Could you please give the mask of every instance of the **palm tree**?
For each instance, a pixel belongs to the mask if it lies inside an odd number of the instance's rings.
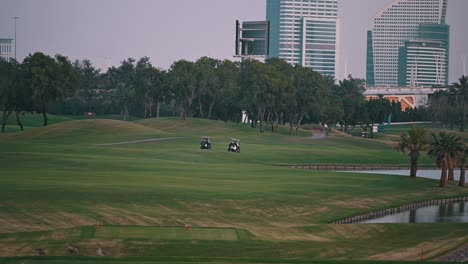
[[[396,150],[404,153],[409,152],[410,162],[411,166],[410,177],[416,177],[418,168],[418,160],[421,151],[424,151],[428,149],[428,143],[429,143],[427,135],[427,129],[419,127],[413,127],[408,133],[408,135],[402,133],[400,137],[400,141],[395,147]]]
[[[466,158],[468,154],[468,149],[466,145],[464,147],[464,151],[461,153],[460,160],[461,161],[460,172],[459,184],[457,184],[461,187],[465,187],[466,181],[465,175],[466,169]]]
[[[453,181],[455,180],[454,169],[457,165],[457,163],[458,159],[461,154],[462,153],[459,153],[456,158],[457,158],[456,160],[454,159],[451,160],[449,165],[448,174],[448,181]]]
[[[449,170],[449,174],[453,174],[453,171],[459,156],[464,150],[462,139],[454,134],[440,132],[438,136],[434,134],[432,134],[433,141],[430,146],[429,151],[429,155],[435,158],[438,166],[442,168],[441,172],[440,187],[444,187],[447,186],[447,170]]]
[[[459,80],[459,83],[453,83],[451,88],[450,91],[457,95],[460,101],[461,114],[460,131],[460,132],[464,132],[465,126],[466,114],[465,101],[467,100],[468,94],[468,80],[467,76],[463,75]]]

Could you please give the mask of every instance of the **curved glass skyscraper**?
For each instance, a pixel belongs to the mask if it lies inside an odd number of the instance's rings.
[[[310,67],[319,73],[336,76],[336,72],[338,59],[338,44],[339,26],[337,0],[267,0],[267,19],[270,23],[270,56],[279,57],[284,59],[291,64]]]
[[[439,75],[443,72],[443,81],[438,77],[438,85],[441,82],[445,84],[448,80],[448,57],[449,27],[445,25],[445,21],[447,8],[447,0],[395,0],[377,13],[373,19],[372,29],[368,34],[367,78],[368,86],[397,86],[403,82],[399,80],[400,48],[405,46],[408,41],[422,40],[433,41],[440,41],[440,47],[446,48],[446,52],[438,53],[437,58],[438,65],[432,68],[436,70]],[[400,76],[404,76],[408,79],[416,77],[414,73],[423,71],[417,68],[420,64],[414,64],[411,69],[412,73],[403,74],[400,70]],[[445,54],[443,59],[440,58],[440,54]],[[427,62],[425,65],[420,67],[427,67]],[[413,83],[419,83],[416,79]],[[410,52],[408,54],[415,54]]]

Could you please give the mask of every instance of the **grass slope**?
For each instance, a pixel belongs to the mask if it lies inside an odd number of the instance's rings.
[[[42,114],[32,113],[21,113],[20,119],[26,131],[34,128],[43,126],[43,118]],[[48,114],[48,124],[52,125],[75,120],[85,120],[90,119],[83,115],[76,115],[60,116]],[[5,130],[6,133],[14,133],[20,131],[16,118],[15,113],[12,113],[8,118]],[[94,116],[93,120],[122,120],[122,117],[118,115],[99,115],[95,117]],[[128,121],[135,121],[140,119],[136,117],[130,116]],[[0,115],[3,116],[3,112],[0,111]]]
[[[428,250],[428,256],[436,256],[467,241],[468,231],[465,224],[415,225],[327,225],[330,221],[396,205],[440,197],[468,195],[467,189],[454,188],[438,189],[436,181],[404,177],[300,170],[270,166],[277,164],[407,164],[407,157],[378,142],[356,138],[333,136],[323,140],[311,140],[309,132],[303,131],[306,137],[289,137],[281,134],[259,133],[241,125],[193,119],[161,119],[140,121],[133,123],[111,120],[85,120],[68,122],[15,134],[0,136],[0,235],[0,256],[31,256],[35,247],[45,248],[50,256],[64,256],[64,243],[71,242],[80,246],[82,256],[95,256],[97,240],[114,257],[124,261],[139,256],[164,262],[166,258],[183,262],[187,259],[224,262],[263,259],[292,261],[297,260],[353,260],[357,259],[384,260],[417,260],[421,245]],[[126,145],[100,146],[96,144],[152,138],[175,137],[179,139]],[[227,153],[226,148],[231,137],[241,139],[241,154]],[[211,151],[199,150],[200,136],[212,136],[214,145]],[[0,259],[6,263],[37,263],[35,259]],[[183,227],[189,223],[195,228],[187,233]],[[59,258],[56,263],[69,263],[70,258]],[[104,224],[103,230],[94,230],[97,222]]]

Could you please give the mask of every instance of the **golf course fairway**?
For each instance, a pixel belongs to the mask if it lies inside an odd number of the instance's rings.
[[[97,120],[74,120],[64,117],[61,122],[45,127],[27,127],[25,132],[0,134],[0,263],[337,263],[391,263],[395,261],[418,261],[423,248],[427,259],[439,256],[468,242],[468,225],[460,223],[428,224],[332,225],[333,221],[374,211],[432,199],[468,196],[468,189],[455,187],[438,188],[438,181],[420,178],[294,169],[282,165],[337,165],[408,166],[408,156],[393,150],[391,145],[376,141],[334,134],[322,139],[311,140],[312,131],[302,130],[299,137],[290,137],[287,128],[281,128],[278,134],[267,132],[262,134],[246,125],[196,119],[163,118],[127,122],[107,119]],[[230,138],[240,139],[241,151],[237,153],[226,152]],[[200,139],[205,136],[212,137],[212,150],[200,150]],[[434,166],[434,161],[424,155],[420,158],[420,165]],[[79,246],[79,253],[74,255],[67,253],[67,245]],[[45,250],[46,256],[36,256],[34,249]],[[100,246],[105,256],[96,253]]]

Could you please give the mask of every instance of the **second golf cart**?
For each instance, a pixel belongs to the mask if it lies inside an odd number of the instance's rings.
[[[201,146],[201,149],[211,149],[211,138],[209,137],[202,137],[201,144],[200,142]]]
[[[228,151],[231,152],[235,152],[239,153],[240,151],[240,140],[236,139],[231,139],[231,140],[228,147]]]

